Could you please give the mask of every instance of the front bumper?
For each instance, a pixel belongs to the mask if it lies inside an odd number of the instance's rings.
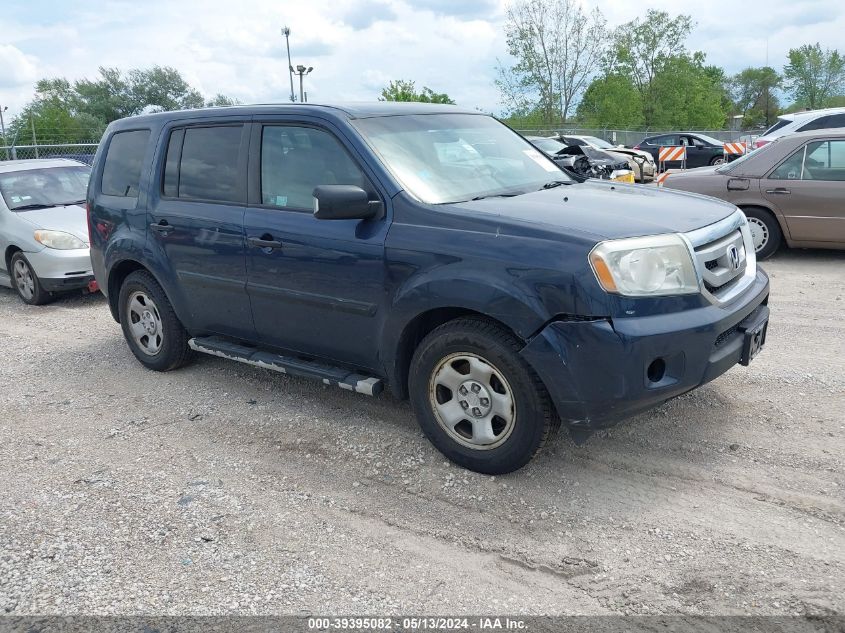
[[[573,321],[553,321],[528,343],[521,353],[532,366],[546,385],[562,420],[574,429],[596,429],[609,426],[709,382],[741,361],[743,350],[743,322],[758,319],[768,301],[770,283],[765,273],[758,269],[755,280],[739,300],[728,306],[708,306],[682,313],[609,320]]]
[[[90,282],[94,280],[89,248],[64,250],[45,248],[36,252],[27,252],[26,257],[44,289],[49,292],[54,292],[87,288]]]

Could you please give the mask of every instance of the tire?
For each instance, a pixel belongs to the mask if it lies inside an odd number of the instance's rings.
[[[549,438],[559,422],[547,391],[539,378],[518,353],[522,346],[510,332],[495,322],[479,318],[460,318],[440,326],[427,335],[415,350],[411,363],[409,379],[410,396],[421,429],[435,447],[456,464],[473,471],[492,475],[512,472],[524,466]]]
[[[42,285],[35,272],[23,253],[19,251],[12,256],[10,263],[10,272],[12,284],[21,300],[30,305],[42,305],[49,302],[53,299],[53,295],[43,289]]]
[[[192,352],[188,346],[189,336],[179,320],[160,285],[148,272],[138,270],[127,276],[120,288],[118,303],[120,321],[123,332],[129,346],[135,356],[145,367],[157,371],[169,371],[185,365],[192,357]]]
[[[712,158],[709,164],[710,166],[722,165],[726,163],[725,158],[721,156],[717,156],[713,158]]]
[[[748,219],[755,245],[755,252],[758,260],[764,260],[772,256],[780,247],[782,240],[782,232],[777,219],[768,211],[760,208],[752,207],[743,209],[743,211]]]

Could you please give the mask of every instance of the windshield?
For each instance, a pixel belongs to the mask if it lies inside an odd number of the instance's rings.
[[[593,136],[585,136],[581,138],[583,138],[586,142],[595,147],[601,149],[612,149],[616,147],[608,142],[600,138]]]
[[[545,152],[554,154],[565,148],[567,146],[556,139],[548,138],[529,138],[528,140],[534,145]]]
[[[354,124],[391,172],[408,192],[421,201],[432,204],[466,201],[488,196],[515,195],[538,190],[553,180],[576,182],[559,167],[520,136],[491,117],[471,114],[434,114],[378,117],[355,120]]]
[[[785,119],[779,119],[777,123],[772,126],[763,133],[763,136],[769,135],[775,131],[778,130],[792,122],[791,120]]]
[[[0,173],[0,191],[7,206],[12,211],[21,211],[81,203],[85,200],[90,171],[88,166],[53,167]]]
[[[706,135],[697,133],[696,136],[700,139],[709,144],[721,147],[723,145],[723,141],[714,138]]]

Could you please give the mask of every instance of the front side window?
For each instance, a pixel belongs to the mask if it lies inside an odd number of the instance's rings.
[[[338,184],[358,186],[368,191],[372,189],[367,178],[338,140],[330,133],[316,128],[292,126],[280,126],[268,125],[262,129],[261,162],[261,197],[264,205],[296,210],[312,210],[314,205],[313,192],[316,186]]]
[[[85,165],[63,167],[45,168],[0,173],[0,191],[7,206],[12,211],[22,211],[70,205],[84,204],[91,169]]]
[[[139,193],[139,186],[143,162],[150,135],[150,130],[136,130],[116,133],[111,137],[104,163],[102,178],[102,193],[106,195],[137,198]]]
[[[467,201],[476,198],[498,195],[515,195],[538,190],[551,181],[571,181],[566,173],[527,141],[491,117],[469,114],[431,114],[362,118],[352,122],[392,174],[411,195],[424,202],[432,204]]]
[[[166,157],[162,189],[165,196],[223,202],[240,202],[242,197],[238,165],[240,147],[243,129],[241,125],[194,127],[175,130],[171,133]]]
[[[772,172],[769,178],[776,180],[798,180],[802,179],[802,175],[805,147],[801,147],[791,155]]]
[[[666,147],[671,146],[679,146],[679,139],[677,135],[666,135],[659,137],[655,138],[652,142],[653,145]]]

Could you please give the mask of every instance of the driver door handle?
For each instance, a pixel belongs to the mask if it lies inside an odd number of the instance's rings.
[[[259,237],[249,237],[248,241],[251,246],[264,249],[282,249],[282,242],[273,239],[271,235],[266,234]]]
[[[765,193],[770,194],[777,194],[784,195],[789,194],[792,192],[788,189],[784,188],[780,188],[770,189],[765,191]]]

